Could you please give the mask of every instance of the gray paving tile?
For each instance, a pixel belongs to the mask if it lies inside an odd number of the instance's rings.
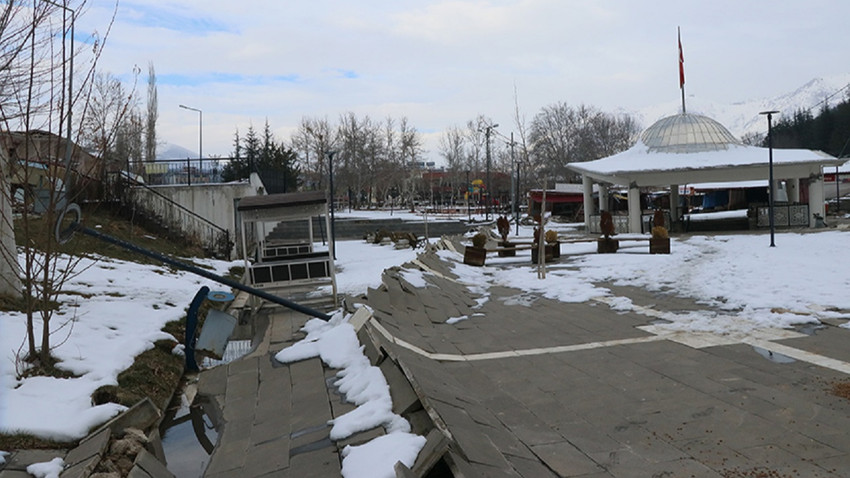
[[[596,453],[619,448],[621,444],[606,434],[600,431],[599,428],[583,420],[560,423],[552,427],[571,444],[586,454]]]
[[[256,376],[258,372],[258,359],[254,357],[247,357],[232,362],[227,365],[228,381],[232,376],[245,373],[252,376]]]
[[[211,457],[205,474],[212,475],[226,472],[234,470],[239,470],[243,467],[247,450],[252,444],[249,438],[237,440],[220,441]]]
[[[111,434],[110,429],[104,429],[93,436],[89,437],[83,441],[76,447],[69,451],[65,459],[65,465],[69,467],[90,459],[94,457],[100,458],[106,450],[109,445]]]
[[[532,459],[515,456],[506,456],[507,459],[511,466],[518,474],[524,478],[536,478],[559,477],[550,468],[543,464],[537,459]]]
[[[98,455],[94,455],[73,464],[66,463],[66,467],[61,474],[61,478],[88,478],[100,462],[102,458]]]
[[[599,465],[571,444],[567,442],[556,442],[545,444],[533,445],[530,447],[532,451],[539,459],[560,476],[580,476],[605,471]]]
[[[7,469],[3,468],[5,469],[0,469],[0,478],[32,478],[32,475],[31,475],[25,471]]]
[[[166,466],[153,455],[143,448],[137,456],[134,463],[135,467],[139,468],[152,478],[174,478],[174,475],[167,470]]]
[[[298,454],[290,457],[290,466],[289,470],[290,476],[302,478],[325,478],[333,476],[340,476],[341,466],[336,448],[332,446],[331,447],[320,449],[315,451]]]
[[[850,476],[850,456],[846,455],[819,459],[814,462],[815,464],[826,472],[833,474],[827,476],[844,477]]]
[[[34,463],[48,462],[58,457],[64,459],[69,451],[64,449],[50,450],[18,450],[8,457],[3,469],[6,471],[10,471],[14,470],[25,471],[28,466]]]
[[[206,395],[224,395],[226,391],[227,379],[227,368],[223,366],[220,366],[202,371],[199,375],[198,386],[199,393]]]

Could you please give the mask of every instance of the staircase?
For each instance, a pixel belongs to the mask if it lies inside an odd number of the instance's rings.
[[[336,239],[341,240],[363,239],[367,234],[382,230],[394,232],[410,232],[418,236],[425,236],[425,221],[406,221],[396,218],[379,219],[345,218],[336,217],[334,226]],[[307,221],[280,222],[265,239],[268,241],[294,242],[309,236]],[[465,222],[458,220],[454,221],[429,221],[427,225],[429,237],[439,237],[443,235],[453,235],[466,233],[469,227]],[[312,217],[313,237],[325,239],[328,237],[324,217]]]
[[[115,185],[108,201],[114,207],[116,212],[129,219],[154,230],[157,230],[167,238],[185,244],[199,247],[209,256],[221,259],[229,259],[234,244],[229,231],[220,227],[144,184],[136,182],[128,178],[119,185]],[[145,191],[143,200],[139,191]]]

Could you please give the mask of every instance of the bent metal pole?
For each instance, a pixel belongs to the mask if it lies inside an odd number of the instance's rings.
[[[145,249],[136,245],[83,226],[80,222],[81,212],[78,204],[71,204],[61,213],[57,219],[55,230],[56,239],[61,244],[67,243],[76,231],[95,238],[121,247],[197,275],[248,293],[268,301],[312,317],[327,321],[331,319],[329,315],[264,291],[218,275],[192,265],[181,262],[159,253]],[[75,217],[68,227],[61,229],[65,216],[70,212],[74,213]]]

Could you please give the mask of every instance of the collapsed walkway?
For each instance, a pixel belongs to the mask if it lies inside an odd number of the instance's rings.
[[[613,310],[603,299],[572,305],[506,287],[489,287],[487,300],[461,282],[452,271],[453,264],[430,251],[413,263],[385,271],[382,286],[354,299],[367,304],[374,312],[358,334],[372,363],[381,367],[390,384],[394,405],[428,441],[412,470],[397,466],[397,476],[574,477],[690,476],[703,477],[850,477],[850,402],[829,393],[832,384],[850,379],[850,330],[829,325],[809,335],[787,330],[765,330],[750,336],[721,336],[669,332],[655,325],[656,312],[698,310],[705,307],[674,296],[608,285],[615,295],[629,297],[637,307],[628,312]],[[206,477],[253,476],[339,476],[341,443],[330,442],[328,420],[352,409],[334,391],[328,379],[334,375],[317,358],[284,366],[274,362],[272,355],[302,336],[298,330],[307,317],[274,309],[267,313],[268,326],[259,347],[246,358],[201,374],[200,391],[212,397],[224,423]],[[403,269],[425,271],[426,287],[416,286],[404,279]],[[376,429],[353,437],[346,443],[365,441],[383,432]],[[446,319],[466,317],[451,325]]]

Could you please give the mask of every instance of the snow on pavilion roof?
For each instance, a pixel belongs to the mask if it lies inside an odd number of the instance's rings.
[[[743,180],[766,179],[769,160],[768,148],[743,145],[721,125],[712,119],[703,116],[690,114],[680,114],[661,119],[645,131],[635,146],[623,152],[594,161],[568,163],[567,167],[577,172],[618,184],[637,182],[642,185],[663,184],[677,174],[690,183],[723,180]],[[845,160],[841,160],[820,151],[797,149],[779,149],[773,148],[774,167],[799,167],[817,172],[821,166],[843,164]],[[657,182],[653,179],[654,175],[664,177]]]

